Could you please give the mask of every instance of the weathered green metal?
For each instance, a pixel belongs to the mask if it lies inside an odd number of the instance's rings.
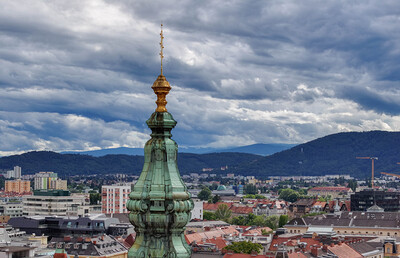
[[[171,140],[171,131],[177,123],[169,112],[157,112],[156,110],[146,122],[149,127],[152,131],[151,138],[146,144],[144,150],[145,159],[142,172],[137,182],[133,187],[129,196],[130,198],[126,206],[130,212],[129,216],[130,222],[134,225],[136,233],[136,238],[134,244],[129,251],[128,256],[132,258],[157,257],[180,258],[191,256],[191,250],[184,237],[185,226],[190,220],[190,213],[194,206],[186,187],[180,176],[177,164],[177,153],[178,147],[175,141]],[[164,76],[160,75],[154,84],[161,85],[167,81]]]

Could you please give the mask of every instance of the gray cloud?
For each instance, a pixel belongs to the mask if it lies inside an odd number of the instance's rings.
[[[332,133],[355,130],[399,130],[399,106],[400,30],[398,26],[400,4],[394,1],[367,1],[359,2],[337,1],[287,1],[283,2],[247,1],[216,2],[212,1],[118,1],[10,1],[2,3],[0,13],[0,150],[2,154],[34,149],[47,149],[58,150],[103,148],[115,146],[137,146],[147,141],[149,132],[144,122],[155,108],[155,98],[150,87],[159,73],[159,22],[165,23],[165,49],[164,71],[173,88],[168,98],[168,107],[179,123],[172,134],[181,146],[207,146],[222,147],[264,142],[299,143]]]

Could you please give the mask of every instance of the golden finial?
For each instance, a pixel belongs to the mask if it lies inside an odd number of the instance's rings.
[[[160,54],[161,60],[161,73],[153,84],[152,88],[154,92],[157,96],[156,104],[157,104],[156,112],[167,112],[166,106],[167,102],[166,100],[166,96],[169,92],[171,88],[169,82],[168,82],[163,74],[163,69],[162,62],[164,57],[163,52],[163,47],[164,49],[163,43],[164,35],[163,37],[163,32],[162,28],[163,24],[161,24],[161,34],[160,32],[161,39],[160,44],[161,50],[159,54]]]
[[[161,76],[163,73],[163,57],[164,59],[163,50],[164,46],[163,45],[163,41],[164,37],[163,36],[163,32],[162,27],[163,29],[163,25],[161,22],[161,27],[160,38],[161,36],[160,46],[161,50],[159,54],[161,58]]]

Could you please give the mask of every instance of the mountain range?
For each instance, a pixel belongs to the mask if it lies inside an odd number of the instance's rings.
[[[246,153],[260,155],[265,156],[270,155],[293,147],[297,144],[285,144],[277,143],[275,144],[256,144],[250,145],[231,148],[191,148],[179,147],[179,152],[182,153],[204,154],[211,153],[233,152],[242,153]],[[140,155],[144,153],[144,148],[136,148],[120,147],[118,148],[112,148],[97,150],[77,152],[71,152],[73,151],[65,152],[60,152],[63,154],[84,154],[96,157],[99,157],[112,154]]]
[[[383,171],[392,173],[400,170],[400,166],[396,164],[400,159],[400,132],[372,131],[368,132],[353,132],[333,134],[302,144],[297,145],[289,149],[283,150],[268,156],[255,155],[250,153],[226,152],[200,154],[190,153],[178,153],[178,165],[181,173],[201,172],[202,168],[214,168],[213,173],[234,173],[244,175],[253,175],[263,177],[274,175],[309,175],[348,174],[361,178],[371,177],[371,161],[359,159],[356,157],[378,157],[375,166],[376,175]],[[44,171],[53,171],[58,173],[62,176],[77,174],[100,174],[121,173],[140,174],[143,164],[143,156],[121,154],[96,157],[90,155],[74,154],[63,154],[45,151],[40,151],[5,157],[0,158],[0,169],[7,170],[16,165],[22,166],[23,174]],[[224,166],[229,166],[228,170],[220,170]]]

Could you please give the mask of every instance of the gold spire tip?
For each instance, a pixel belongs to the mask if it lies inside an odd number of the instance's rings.
[[[157,104],[156,112],[167,112],[166,106],[167,102],[166,100],[166,96],[169,92],[171,88],[169,82],[168,82],[163,74],[163,67],[162,62],[164,57],[163,52],[164,45],[163,44],[163,38],[164,40],[163,31],[163,25],[161,22],[161,30],[160,34],[161,38],[160,45],[160,49],[161,49],[159,54],[161,58],[161,73],[153,84],[152,88],[157,97],[156,105]]]

